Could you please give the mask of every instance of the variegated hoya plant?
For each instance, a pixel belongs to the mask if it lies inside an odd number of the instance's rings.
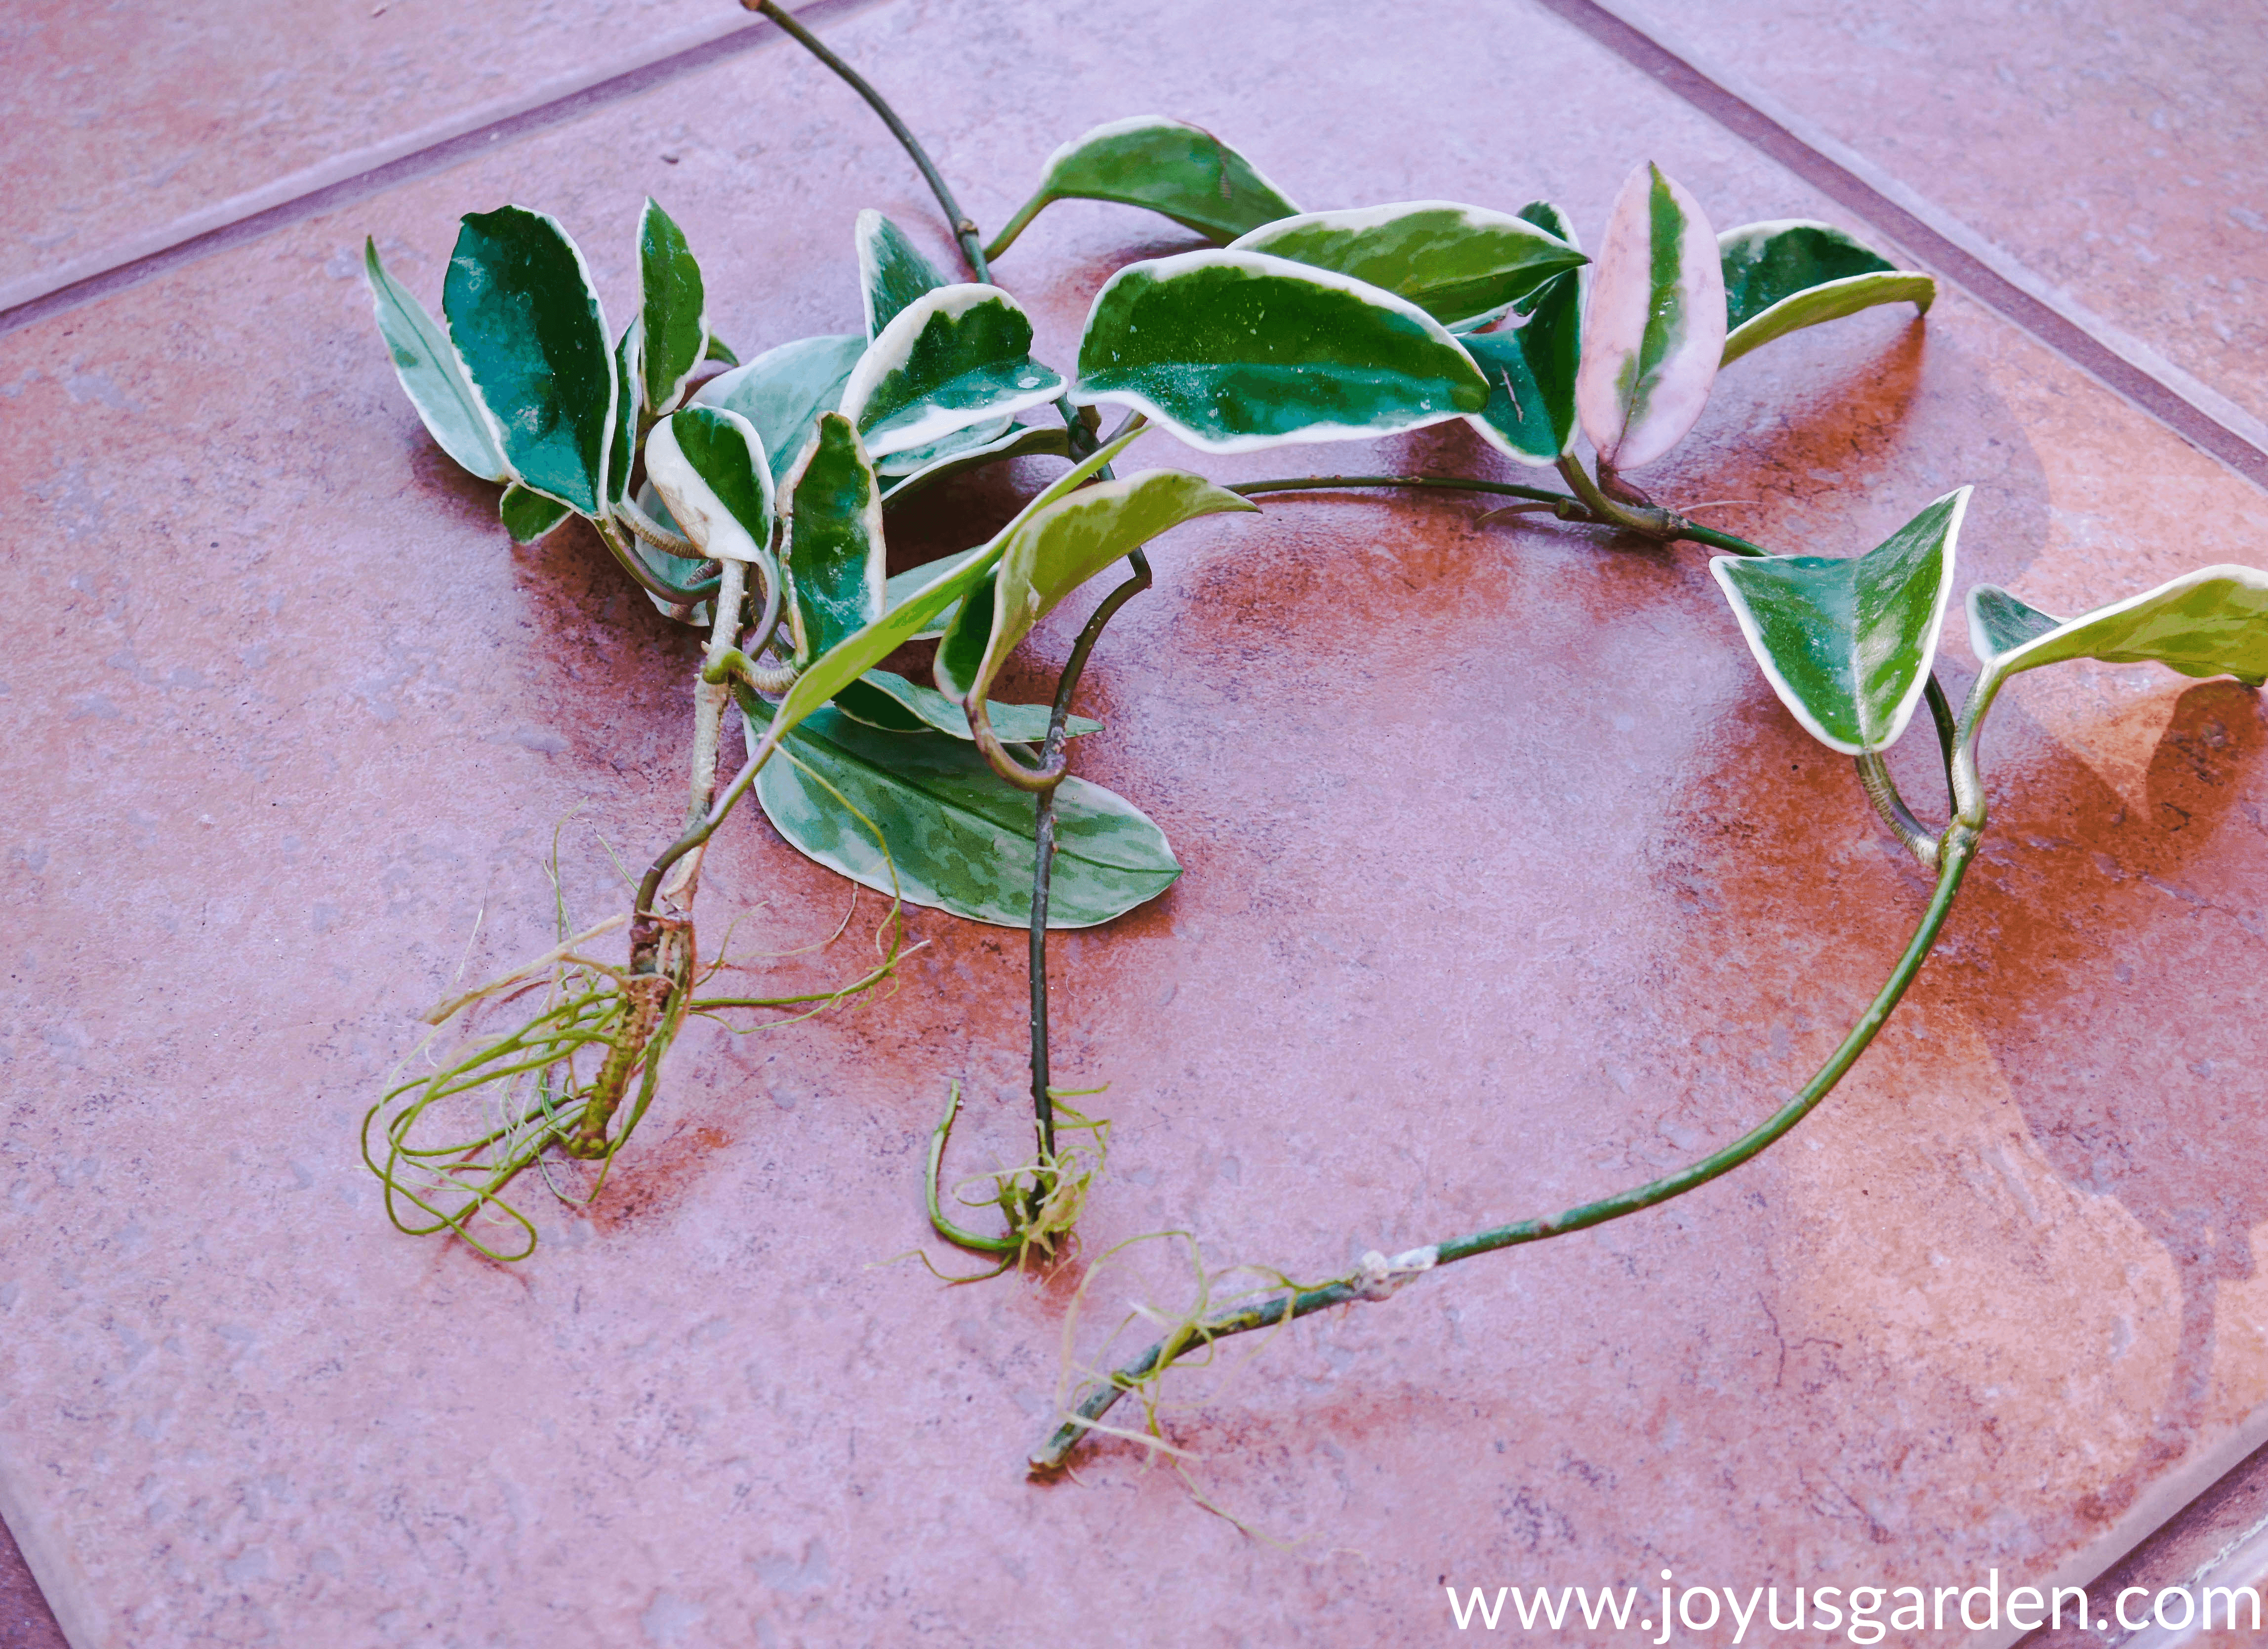
[[[630,909],[433,1013],[436,1025],[521,1015],[384,1094],[364,1123],[364,1152],[404,1231],[452,1233],[498,1259],[532,1252],[535,1227],[504,1199],[515,1178],[562,1155],[597,1165],[589,1196],[654,1098],[672,1040],[688,1014],[814,1011],[887,978],[899,950],[840,990],[785,1000],[709,994],[691,919],[704,843],[751,791],[781,836],[815,860],[898,900],[1029,931],[1035,1155],[984,1180],[1002,1229],[980,1234],[947,1217],[939,1184],[958,1091],[932,1137],[926,1194],[936,1232],[1007,1267],[1057,1251],[1098,1169],[1106,1125],[1071,1110],[1049,1080],[1045,931],[1101,924],[1166,890],[1180,871],[1162,834],[1132,802],[1069,775],[1068,741],[1100,725],[1070,713],[1075,686],[1105,624],[1150,578],[1143,546],[1179,525],[1273,493],[1361,487],[1442,489],[1512,497],[1508,509],[1715,549],[1712,571],[1771,688],[1811,735],[1848,756],[1885,824],[1937,881],[1909,944],[1875,998],[1816,1076],[1744,1137],[1674,1173],[1590,1204],[1449,1239],[1306,1286],[1282,1277],[1183,1314],[1147,1351],[1072,1392],[1033,1468],[1051,1471],[1129,1391],[1150,1404],[1167,1367],[1224,1337],[1393,1291],[1441,1265],[1589,1226],[1662,1203],[1741,1165],[1796,1125],[1860,1056],[1931,952],[1987,821],[1977,736],[2002,685],[2016,672],[2073,659],[2161,663],[2195,677],[2268,678],[2268,576],[2212,566],[2073,619],[2053,617],[1989,585],[1967,593],[1968,623],[1984,672],[1957,712],[1932,674],[1969,489],[1932,500],[1885,542],[1850,558],[1777,555],[1690,520],[1628,482],[1693,429],[1719,369],[1784,334],[1883,303],[1929,307],[1935,286],[1827,224],[1786,219],[1713,232],[1698,202],[1651,164],[1630,174],[1589,256],[1563,209],[1539,200],[1513,211],[1434,200],[1303,212],[1234,149],[1192,124],[1145,116],[1102,125],[1054,153],[1035,193],[988,247],[912,136],[870,86],[770,0],[752,0],[881,112],[934,189],[974,278],[949,280],[887,218],[865,211],[854,232],[864,329],[784,343],[740,364],[711,328],[705,276],[679,227],[651,201],[638,226],[639,312],[613,335],[581,252],[556,219],[515,204],[464,217],[435,320],[366,250],[376,314],[404,390],[444,451],[501,489],[501,522],[522,543],[579,517],[664,613],[708,632],[696,690],[688,827],[647,868]],[[990,267],[1052,202],[1070,197],[1147,208],[1211,245],[1120,269],[1094,297],[1071,376],[1032,357],[1033,326]],[[1557,474],[1566,490],[1464,475],[1307,475],[1225,487],[1173,468],[1116,475],[1113,462],[1145,428],[1215,453],[1373,437],[1462,419],[1513,463]],[[884,556],[891,507],[946,475],[1035,454],[1067,465],[1005,528],[955,555],[889,578]],[[988,696],[1008,657],[1044,615],[1119,570],[1074,645],[1050,706],[996,703]],[[1881,760],[1926,700],[1940,744],[1950,820],[1926,825],[1901,798]],[[908,643],[935,640],[932,687],[883,667]],[[729,777],[718,764],[728,710],[737,710],[747,754]],[[600,961],[594,942],[627,925],[627,961]]]

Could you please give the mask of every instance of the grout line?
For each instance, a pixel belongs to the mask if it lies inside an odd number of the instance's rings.
[[[2268,424],[2044,281],[1967,225],[1771,98],[1710,64],[1663,30],[1641,26],[1622,15],[1613,0],[1535,0],[1539,4],[1908,249],[1922,262],[2196,446],[2257,485],[2268,488]]]
[[[0,336],[71,311],[192,262],[456,166],[501,144],[534,135],[785,38],[770,22],[737,22],[709,37],[615,73],[559,78],[537,88],[521,107],[491,105],[469,119],[462,115],[295,173],[262,188],[186,216],[149,234],[89,259],[0,288]],[[838,21],[869,9],[879,0],[810,0],[792,10],[817,24]]]

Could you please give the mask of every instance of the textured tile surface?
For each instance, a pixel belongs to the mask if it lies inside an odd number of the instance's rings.
[[[1933,0],[1888,7],[1830,0],[1734,0],[1695,7],[1661,0],[1614,0],[1614,9],[1646,26],[1668,29],[1976,229],[2047,282],[2253,414],[2268,420],[2268,33],[2256,8],[2200,0],[2012,0],[1984,5]]]
[[[425,136],[463,129],[539,98],[706,39],[748,19],[713,0],[508,0],[507,4],[447,5],[438,0],[345,0],[295,7],[205,1],[156,10],[19,0],[1,15],[0,167],[14,181],[0,202],[0,306],[209,225],[207,215],[266,196],[280,182],[310,185],[365,168]]]
[[[692,652],[577,534],[514,553],[400,401],[352,268],[364,232],[430,298],[459,212],[516,197],[563,216],[622,313],[637,204],[660,194],[722,289],[719,326],[744,350],[856,323],[850,224],[870,203],[938,240],[904,164],[861,109],[802,61],[772,52],[0,341],[0,413],[29,457],[5,477],[18,600],[1,674],[10,939],[0,1196],[0,1497],[79,1643],[662,1644],[1424,1642],[1447,1631],[1440,1582],[1646,1586],[1662,1566],[1747,1586],[2049,1573],[2247,1424],[2268,1396],[2255,1014],[2268,863],[2268,726],[2250,695],[2139,671],[2019,683],[1988,741],[1998,826],[1944,947],[1887,1035],[1829,1107],[1762,1163],[1662,1212],[1442,1275],[1386,1306],[1297,1325],[1235,1375],[1178,1387],[1204,1494],[1291,1550],[1248,1540],[1122,1447],[1098,1448],[1079,1484],[1028,1488],[1017,1466],[1046,1423],[1071,1277],[947,1291],[890,1258],[919,1240],[918,1163],[948,1077],[971,1084],[965,1163],[1019,1155],[1020,939],[924,912],[896,996],[786,1033],[688,1038],[666,1097],[592,1211],[534,1204],[546,1246],[514,1270],[390,1233],[352,1150],[355,1123],[436,996],[548,943],[553,830],[578,914],[622,897],[604,846],[642,858],[674,821]],[[1082,769],[1153,813],[1189,867],[1172,894],[1105,931],[1058,939],[1060,1071],[1119,1124],[1090,1251],[1163,1228],[1302,1274],[1614,1189],[1727,1141],[1810,1071],[1875,986],[1922,902],[1840,762],[1806,741],[1761,685],[1702,563],[1544,529],[1477,528],[1477,505],[1322,498],[1177,531],[1095,665]],[[1054,144],[1092,121],[1164,107],[1233,136],[1303,202],[1556,196],[1593,238],[1628,158],[1654,156],[1727,220],[1822,210],[1802,189],[1550,20],[1491,35],[1422,11],[1382,34],[1367,7],[1175,7],[1070,17],[903,3],[838,32],[997,223]],[[1885,311],[1774,345],[1729,372],[1700,432],[1645,482],[1778,547],[1850,553],[1957,482],[1977,482],[1963,575],[2076,607],[2213,559],[2261,563],[2263,498],[1954,294],[1922,325]],[[747,818],[711,861],[703,932],[767,952],[825,937],[847,891]],[[1066,361],[1088,294],[1118,259],[1186,245],[1161,221],[1076,204],[1042,218],[998,272],[1035,302],[1045,357]],[[1493,462],[1458,436],[1238,460],[1234,473]],[[1176,1303],[1188,1277],[1157,1243],[1094,1285],[1096,1324],[1136,1294]],[[922,506],[900,545],[1002,519],[1013,500],[985,485]],[[1502,117],[1550,96],[1622,124],[1626,154]],[[871,899],[848,939],[782,971],[823,980],[860,968]],[[1014,688],[1034,695],[1069,644],[1069,619],[1043,626]]]

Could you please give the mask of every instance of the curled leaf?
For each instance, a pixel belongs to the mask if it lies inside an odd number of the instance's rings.
[[[1605,464],[1615,469],[1635,468],[1667,453],[1698,421],[1724,350],[1727,320],[1724,282],[1715,238],[1697,202],[1650,162],[1632,171],[1616,198],[1595,264],[1583,326],[1576,401],[1582,428]]]
[[[709,556],[770,565],[774,487],[760,436],[747,419],[724,409],[696,406],[680,409],[653,427],[646,445],[647,475],[681,529]]]
[[[518,206],[507,206],[491,213],[466,215],[444,283],[444,312],[454,349],[514,480],[594,518],[604,513],[617,407],[615,364],[600,304],[581,252],[555,218]]]
[[[1006,537],[996,571],[963,601],[959,616],[939,650],[935,671],[939,689],[963,704],[983,694],[1013,648],[1047,613],[1082,584],[1169,528],[1199,516],[1226,512],[1256,512],[1257,505],[1198,476],[1178,471],[1148,470],[1072,492],[1027,518]]]
[[[943,287],[923,295],[893,318],[860,357],[843,391],[841,411],[854,423],[874,458],[929,445],[959,430],[1048,403],[1063,394],[1061,376],[1030,357],[1033,332],[1028,318],[1011,296],[995,286],[968,283]]]
[[[2040,666],[2086,657],[2116,664],[2154,662],[2196,679],[2228,674],[2256,689],[2268,681],[2268,575],[2251,568],[2223,564],[2199,569],[2133,597],[2067,620],[2055,618],[1994,585],[1977,585],[1970,592],[1967,605],[1972,644],[1986,668],[1988,695],[2012,674]]]
[[[1440,321],[1404,298],[1348,276],[1256,253],[1209,250],[1134,264],[1118,271],[1098,293],[1086,320],[1072,400],[1084,403],[1116,402],[1137,409],[1191,444],[1222,453],[1420,428],[1483,409],[1489,384]]]
[[[762,437],[776,482],[784,479],[814,437],[816,416],[838,405],[850,373],[866,348],[865,341],[854,334],[806,337],[776,348],[704,383],[693,395],[694,404],[723,407],[748,419]]]
[[[973,740],[974,732],[964,708],[942,694],[885,670],[873,669],[838,693],[833,702],[840,710],[867,725],[897,732],[934,731],[960,740]],[[986,706],[992,730],[1005,743],[1038,743],[1045,739],[1051,715],[1051,706],[988,702]],[[1073,714],[1066,716],[1065,737],[1076,737],[1101,731],[1102,723]]]
[[[1576,247],[1528,220],[1485,209],[1445,202],[1424,201],[1375,207],[1303,214],[1270,223],[1239,238],[1230,250],[1260,253],[1340,273],[1401,296],[1452,328],[1498,315],[1551,277],[1586,261]]]
[[[372,239],[366,237],[364,270],[378,322],[401,386],[435,442],[459,465],[483,480],[509,482],[509,467],[450,341],[418,300],[385,269]]]
[[[1711,563],[1753,654],[1775,692],[1808,732],[1831,748],[1853,756],[1882,751],[1901,738],[1926,685],[1951,585],[1959,531],[1971,489],[1964,487],[1939,498],[1873,550],[1851,559],[1810,556],[1713,557]]]
[[[1727,295],[1728,333],[1719,362],[1722,365],[1785,334],[1887,302],[1912,301],[1926,314],[1935,297],[1935,282],[1927,275],[1899,270],[1889,260],[1833,225],[1809,220],[1778,220],[1743,225],[1719,236],[1719,261]]]
[[[1161,213],[1187,229],[1222,243],[1270,221],[1295,214],[1299,210],[1240,153],[1201,128],[1165,116],[1136,116],[1101,125],[1058,149],[1049,157],[1039,188],[985,250],[987,260],[998,257],[1046,206],[1061,198],[1089,198],[1140,207]]]

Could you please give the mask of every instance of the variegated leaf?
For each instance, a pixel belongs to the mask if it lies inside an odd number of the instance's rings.
[[[515,205],[465,217],[444,284],[444,311],[452,342],[514,479],[591,517],[604,514],[617,406],[615,357],[599,298],[580,250],[554,218]]]
[[[646,473],[680,529],[709,556],[770,565],[774,488],[760,435],[747,419],[724,409],[696,406],[680,409],[654,426],[646,443]]]
[[[2255,689],[2268,681],[2268,573],[2238,565],[2214,565],[2193,571],[2146,592],[2069,620],[2055,618],[1994,585],[1978,585],[1969,592],[1968,614],[1972,643],[1985,667],[1989,694],[2016,672],[2084,657],[2117,664],[2154,662],[2196,679],[2230,674]]]
[[[1556,275],[1586,261],[1574,247],[1525,219],[1485,209],[1445,202],[1428,201],[1298,215],[1270,223],[1239,238],[1229,250],[1265,254],[1344,275],[1402,296],[1452,328],[1495,317]]]
[[[384,269],[372,239],[366,238],[364,269],[379,325],[403,390],[432,438],[454,461],[474,475],[492,482],[509,482],[510,472],[503,453],[448,338],[420,303]]]
[[[1223,452],[1379,434],[1421,427],[1482,410],[1489,397],[1488,382],[1440,322],[1408,300],[1348,276],[1260,254],[1209,250],[1134,264],[1117,272],[1099,292],[1086,320],[1072,400],[1087,404],[1115,402],[1137,409],[1193,445]]]
[[[1038,455],[1069,457],[1070,446],[1067,431],[1061,426],[1012,424],[989,441],[961,446],[946,445],[928,450],[927,460],[912,467],[895,465],[881,469],[886,484],[883,498],[886,506],[957,473],[1019,457]],[[902,460],[909,454],[895,454],[894,458]]]
[[[786,482],[782,559],[792,599],[789,613],[799,666],[838,644],[881,616],[887,573],[880,484],[854,427],[838,413],[820,416],[817,436]]]
[[[514,542],[524,544],[538,541],[575,512],[556,500],[512,483],[506,486],[499,497],[499,519]]]
[[[995,286],[965,283],[927,292],[893,318],[860,358],[843,390],[840,410],[854,423],[874,458],[929,445],[954,431],[1050,402],[1064,393],[1062,378],[1031,357],[1032,329],[1028,318],[1012,298]]]
[[[865,210],[858,214],[854,232],[868,340],[877,337],[891,320],[924,295],[951,283],[893,221],[876,210]]]
[[[1881,304],[1911,300],[1926,314],[1935,297],[1935,282],[1927,275],[1897,269],[1889,260],[1833,225],[1809,220],[1778,220],[1740,226],[1719,236],[1719,261],[1727,294],[1728,333],[1719,363],[1724,364],[1785,334]]]
[[[1576,386],[1580,357],[1581,276],[1571,268],[1521,297],[1513,306],[1524,319],[1519,326],[1461,335],[1460,341],[1490,382],[1488,406],[1469,422],[1484,439],[1520,462],[1534,466],[1553,466],[1572,445],[1577,425]],[[1572,225],[1557,207],[1543,201],[1524,206],[1520,216],[1573,247],[1577,245]]]
[[[639,325],[643,403],[648,411],[659,416],[675,409],[708,350],[710,337],[703,276],[680,228],[651,197],[645,202],[639,230],[642,304]]]
[[[1958,534],[1971,489],[1964,487],[1938,499],[1881,544],[1855,559],[1810,556],[1713,557],[1711,567],[1768,682],[1806,730],[1830,748],[1854,756],[1884,750],[1901,738],[1928,681],[1952,580]]]
[[[940,693],[885,670],[873,669],[837,694],[833,703],[844,713],[868,725],[895,732],[934,731],[960,740],[973,740],[974,732],[964,708]],[[987,715],[992,729],[1004,742],[1037,744],[1045,740],[1051,715],[1051,706],[1002,703],[987,701]],[[1065,737],[1075,737],[1101,731],[1103,724],[1074,714],[1066,716]]]
[[[1616,198],[1594,269],[1583,326],[1576,399],[1581,426],[1606,464],[1617,470],[1637,467],[1662,455],[1690,431],[1703,411],[1724,348],[1727,314],[1723,278],[1714,235],[1697,202],[1656,166],[1647,163],[1633,171]]]
[[[1145,471],[1072,492],[1030,516],[1008,535],[995,572],[971,590],[938,652],[934,670],[939,689],[963,704],[983,693],[1012,650],[1045,615],[1085,582],[1174,526],[1206,514],[1257,511],[1251,502],[1193,475],[1163,469]]]
[[[850,373],[866,348],[865,341],[854,334],[804,338],[776,348],[704,383],[693,395],[695,404],[721,407],[747,418],[762,438],[776,482],[783,481],[813,438],[817,414],[837,407]]]
[[[1240,153],[1201,128],[1162,116],[1138,116],[1101,125],[1057,150],[1049,158],[1040,188],[985,250],[987,260],[998,257],[1046,206],[1061,198],[1088,198],[1146,208],[1217,242],[1226,242],[1263,224],[1300,210]]]

